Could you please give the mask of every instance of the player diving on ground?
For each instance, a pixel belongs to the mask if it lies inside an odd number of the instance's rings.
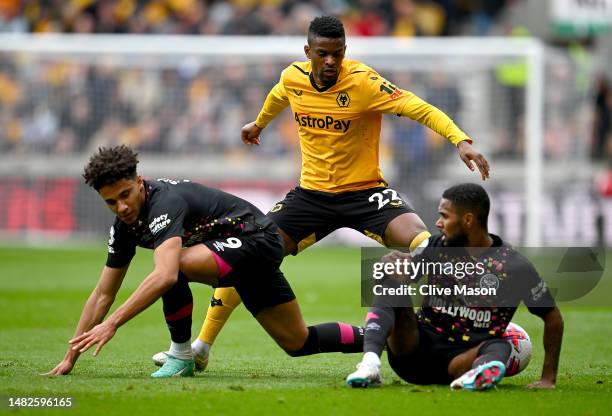
[[[163,302],[163,312],[171,337],[171,348],[163,366],[150,376],[157,378],[194,375],[194,360],[190,343],[193,301],[188,281],[198,282],[218,287],[234,287],[249,311],[274,340],[291,356],[301,356],[325,352],[362,352],[363,329],[342,323],[329,323],[306,327],[295,296],[279,267],[283,258],[283,242],[275,224],[253,205],[233,195],[189,181],[144,180],[136,173],[137,155],[125,145],[110,148],[102,148],[90,158],[84,173],[85,182],[95,189],[116,217],[110,232],[107,261],[98,282],[86,303],[64,359],[47,374],[52,375],[69,374],[80,354],[95,346],[94,356],[109,342],[119,328],[161,297]],[[105,319],[125,276],[137,246],[154,250],[154,269],[127,300]]]

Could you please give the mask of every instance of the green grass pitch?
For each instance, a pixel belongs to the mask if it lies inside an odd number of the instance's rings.
[[[344,377],[353,370],[360,355],[331,354],[299,358],[288,357],[273,342],[242,307],[238,308],[214,346],[208,371],[190,379],[152,380],[148,376],[155,369],[150,360],[151,355],[169,346],[160,301],[121,328],[96,359],[89,352],[82,356],[70,376],[50,378],[38,375],[55,366],[62,358],[85,300],[96,282],[105,258],[104,247],[50,250],[0,247],[0,412],[10,414],[139,414],[196,414],[205,415],[262,414],[321,415],[327,414],[404,415],[497,414],[528,415],[612,415],[612,308],[562,307],[566,329],[557,388],[553,391],[528,391],[525,385],[538,379],[543,357],[541,342],[542,322],[522,308],[513,319],[530,333],[535,347],[532,362],[522,374],[503,381],[497,390],[483,393],[451,392],[447,386],[415,386],[400,382],[384,361],[384,388],[355,391],[344,386]],[[362,324],[366,309],[359,308],[359,250],[344,248],[312,248],[298,256],[286,259],[283,268],[299,299],[307,324],[339,320]],[[74,406],[69,409],[8,409],[8,397],[73,397]],[[134,261],[114,307],[124,300],[152,267],[150,251],[141,250]],[[197,335],[212,289],[202,285],[192,285],[195,305],[193,334]]]

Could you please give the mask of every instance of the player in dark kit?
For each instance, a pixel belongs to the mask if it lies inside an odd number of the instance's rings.
[[[545,355],[541,379],[529,386],[540,388],[551,388],[555,387],[563,330],[562,316],[546,286],[531,263],[497,236],[487,232],[487,222],[490,204],[487,193],[480,185],[462,184],[447,189],[443,194],[438,210],[440,216],[436,224],[442,234],[431,237],[421,253],[412,256],[398,252],[391,253],[384,260],[392,263],[405,260],[430,265],[473,265],[472,270],[465,274],[432,271],[427,274],[426,286],[439,288],[438,292],[427,294],[415,315],[410,296],[402,295],[403,307],[397,306],[398,299],[386,292],[374,297],[366,317],[364,348],[364,355],[355,372],[347,376],[347,383],[355,388],[380,384],[380,356],[386,345],[390,367],[405,381],[416,384],[450,384],[453,389],[483,390],[492,387],[503,378],[511,351],[511,343],[501,338],[520,302],[524,302],[531,313],[540,317],[544,322],[544,343]],[[400,287],[396,276],[388,276],[384,279],[389,288]],[[482,291],[483,287],[495,287],[495,295]]]
[[[120,146],[112,148],[102,148],[89,160],[84,176],[86,183],[96,189],[116,217],[110,232],[107,261],[98,283],[87,301],[65,357],[49,374],[69,374],[80,354],[97,344],[94,356],[112,338],[119,327],[162,297],[164,314],[172,339],[170,352],[163,367],[151,375],[156,378],[193,375],[194,359],[191,348],[192,295],[187,281],[201,282],[216,287],[235,287],[247,308],[275,341],[291,356],[301,356],[324,352],[357,352],[362,350],[362,329],[342,323],[331,323],[306,327],[293,292],[279,268],[283,258],[283,243],[275,224],[250,203],[230,194],[187,181],[145,180],[136,174],[137,156],[129,147]],[[128,300],[103,321],[113,302],[135,252],[136,246],[154,250],[154,268]]]
[[[342,227],[352,228],[388,247],[415,248],[430,235],[421,219],[396,191],[388,186],[379,165],[379,147],[382,115],[386,113],[409,118],[426,126],[449,140],[455,146],[462,161],[472,170],[478,169],[484,181],[489,175],[488,161],[472,146],[472,139],[457,126],[446,114],[409,91],[397,87],[370,67],[358,61],[345,58],[346,44],[344,26],[337,17],[323,16],[314,19],[310,24],[304,51],[308,60],[289,64],[282,72],[279,81],[269,93],[256,120],[245,125],[240,133],[243,143],[259,146],[262,130],[286,108],[290,107],[297,126],[301,152],[302,166],[299,186],[290,191],[268,214],[277,225],[285,242],[285,254],[296,254]],[[210,346],[240,300],[233,289],[216,289],[203,329],[193,346],[197,356],[207,357]],[[155,363],[162,364],[163,352],[154,357]]]

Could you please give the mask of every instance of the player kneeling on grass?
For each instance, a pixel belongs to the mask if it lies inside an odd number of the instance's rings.
[[[102,148],[90,158],[84,174],[85,181],[96,190],[116,217],[110,231],[107,260],[97,284],[84,307],[73,338],[63,360],[48,375],[64,375],[71,371],[80,354],[97,344],[94,356],[113,337],[117,329],[161,297],[164,315],[172,340],[170,353],[163,367],[151,375],[156,378],[193,375],[194,359],[190,342],[191,332],[192,295],[187,281],[201,282],[216,287],[235,287],[247,308],[275,341],[292,357],[327,352],[361,352],[363,339],[362,329],[341,323],[330,323],[306,327],[293,291],[279,268],[283,258],[283,243],[275,224],[252,204],[228,193],[187,181],[145,180],[136,174],[137,155],[125,145],[111,148]],[[113,302],[135,252],[136,246],[154,249],[154,269],[127,300],[103,321]]]
[[[402,295],[403,307],[398,306],[397,299],[387,293],[375,296],[366,317],[364,348],[364,355],[355,372],[349,375],[346,380],[352,387],[365,387],[380,384],[380,357],[386,344],[390,367],[405,381],[416,384],[449,384],[454,389],[483,390],[493,387],[504,377],[511,353],[511,344],[503,336],[521,300],[525,303],[530,312],[543,319],[545,355],[541,379],[529,386],[537,388],[555,388],[563,329],[562,317],[544,282],[530,262],[498,237],[488,232],[487,223],[490,203],[487,193],[480,185],[462,184],[447,189],[443,194],[438,210],[440,216],[436,224],[442,234],[431,237],[421,253],[410,255],[393,251],[383,259],[387,262],[408,261],[413,263],[450,265],[468,261],[481,268],[478,273],[460,276],[456,274],[432,270],[427,275],[424,287],[440,289],[423,295],[422,305],[415,314],[409,295]],[[490,286],[496,288],[496,296],[460,294],[453,289],[462,286],[467,290]],[[396,275],[384,277],[385,283],[391,287],[402,288]]]

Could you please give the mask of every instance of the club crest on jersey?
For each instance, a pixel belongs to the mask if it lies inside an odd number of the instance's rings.
[[[500,284],[499,278],[495,275],[493,274],[486,274],[481,278],[479,283],[481,288],[486,289],[498,289]]]
[[[152,234],[154,235],[165,228],[166,227],[171,223],[171,219],[168,218],[168,214],[163,214],[153,219],[149,225],[149,228]]]
[[[339,92],[336,98],[339,107],[347,108],[350,104],[350,97],[347,92]]]
[[[331,115],[327,115],[323,117],[319,117],[313,116],[307,114],[294,112],[294,118],[300,127],[306,127],[323,129],[330,130],[342,131],[343,133],[347,132],[351,123],[351,120],[340,120],[334,119]]]
[[[293,88],[293,92],[294,92],[296,96],[300,97],[301,96],[303,92],[302,90],[294,89]]]

